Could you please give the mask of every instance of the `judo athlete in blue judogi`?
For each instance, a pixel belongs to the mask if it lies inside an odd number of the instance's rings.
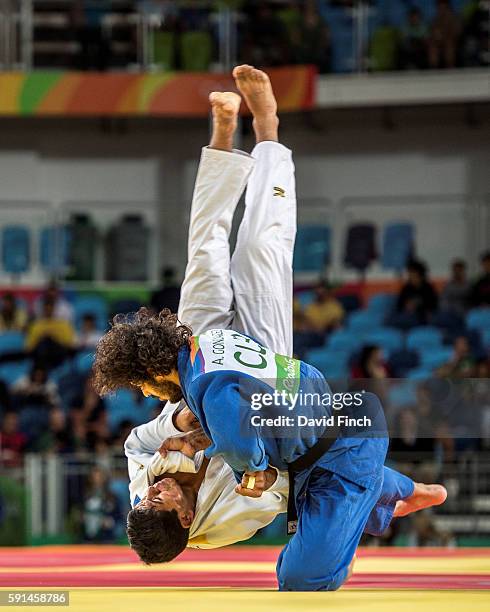
[[[225,280],[229,275],[229,260],[223,255],[224,270],[210,269],[186,298],[200,314],[215,323],[201,326],[205,331],[197,336],[168,311],[154,316],[142,311],[135,319],[118,321],[99,343],[94,369],[97,389],[103,394],[125,385],[176,403],[184,398],[212,443],[205,451],[206,458],[221,456],[235,472],[238,494],[258,498],[266,488],[263,472],[270,466],[290,473],[289,514],[292,537],[278,559],[277,573],[280,590],[336,590],[346,581],[362,533],[381,534],[391,521],[397,502],[411,497],[415,484],[408,478],[383,466],[389,441],[380,400],[371,393],[344,394],[340,399],[333,394],[323,375],[315,368],[288,355],[289,343],[277,344],[278,328],[285,330],[280,336],[286,338],[291,334],[291,261],[295,230],[295,197],[294,168],[289,151],[269,141],[277,141],[277,122],[275,102],[269,79],[263,72],[245,66],[234,70],[238,86],[253,113],[259,146],[256,152],[260,158],[270,155],[277,167],[274,182],[265,180],[263,197],[271,199],[271,208],[263,207],[262,230],[266,235],[256,250],[246,256],[257,267],[253,275],[240,274],[244,282],[235,284],[232,292],[228,282],[219,283],[220,273]],[[214,238],[230,228],[231,218],[202,219],[197,213],[194,219],[197,240],[189,266],[201,255],[205,258]],[[218,186],[212,175],[195,201],[205,200]],[[229,296],[226,313],[216,325],[216,305],[222,303],[222,292]],[[242,305],[235,317],[232,302]],[[211,151],[218,161],[219,153]]]

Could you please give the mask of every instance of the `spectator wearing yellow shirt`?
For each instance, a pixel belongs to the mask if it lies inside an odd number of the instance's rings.
[[[17,307],[14,295],[10,293],[6,293],[1,297],[0,316],[0,332],[11,331],[24,331],[27,324],[28,318],[27,314],[25,310]]]
[[[30,353],[34,359],[42,362],[46,368],[55,367],[61,363],[65,358],[72,354],[75,346],[76,335],[74,327],[69,321],[55,317],[55,301],[51,298],[45,298],[42,305],[42,311],[40,317],[34,321],[28,330],[26,338],[26,351]]]
[[[305,325],[307,329],[316,333],[323,334],[339,326],[345,316],[345,312],[340,302],[334,296],[331,288],[325,283],[320,283],[315,290],[315,300],[305,308],[304,315]]]

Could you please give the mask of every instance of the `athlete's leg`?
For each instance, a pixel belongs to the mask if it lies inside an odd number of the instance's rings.
[[[210,96],[213,113],[213,136],[209,147],[203,149],[192,202],[188,247],[188,262],[181,294],[179,313],[180,320],[191,325],[196,334],[214,327],[221,328],[229,327],[233,316],[233,294],[230,277],[229,236],[234,212],[245,187],[255,162],[251,156],[232,150],[233,136],[236,128],[240,101],[239,95],[230,93],[215,93]]]
[[[348,579],[351,564],[371,511],[381,491],[381,479],[376,487],[368,490],[338,475],[317,467],[311,474],[305,493],[297,497],[298,517],[298,527],[296,533],[282,551],[277,564],[277,573],[280,591],[308,591],[337,590]]]
[[[292,355],[292,263],[296,226],[296,200],[294,168],[291,151],[278,142],[278,129],[277,106],[269,78],[265,73],[250,66],[241,66],[233,70],[237,85],[253,115],[257,144],[252,154],[257,162],[249,180],[247,188],[245,213],[239,230],[236,248],[232,258],[231,266],[236,315],[232,326],[249,334],[278,353]]]

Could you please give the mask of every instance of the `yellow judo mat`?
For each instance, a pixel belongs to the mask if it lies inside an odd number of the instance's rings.
[[[455,610],[490,611],[490,549],[360,549],[352,580],[337,593],[278,593],[274,568],[279,549],[272,547],[234,547],[213,551],[187,551],[171,564],[144,567],[125,546],[54,546],[31,548],[5,548],[0,550],[0,598],[5,599],[8,593],[49,592],[69,591],[69,606],[42,605],[41,610],[66,609],[76,611],[138,612],[142,610],[221,611],[232,612],[340,610],[415,611],[442,612]],[[10,605],[8,609],[26,609],[30,604]]]

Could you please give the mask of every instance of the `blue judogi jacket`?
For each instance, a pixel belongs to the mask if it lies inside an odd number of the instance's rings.
[[[328,435],[328,429],[322,417],[327,418],[336,412],[331,405],[308,401],[308,397],[332,397],[332,392],[323,375],[315,368],[304,362],[276,354],[249,337],[231,330],[210,330],[204,334],[192,337],[190,347],[183,347],[178,354],[178,369],[183,395],[188,405],[198,419],[212,443],[205,453],[208,458],[220,454],[233,469],[239,482],[244,471],[263,471],[270,464],[281,470],[287,469],[288,464],[301,456],[323,436]],[[342,434],[314,465],[333,472],[363,487],[372,488],[379,481],[388,445],[384,415],[378,398],[369,392],[362,395],[362,406],[355,408],[358,416],[366,414],[375,419],[372,427],[361,435]],[[275,405],[253,410],[253,399],[275,391],[295,394],[304,400],[291,411],[291,404]],[[275,418],[282,416],[293,418],[293,425],[281,427],[256,426],[252,424],[252,416]],[[318,419],[307,426],[300,427],[294,424],[299,414],[307,419]]]

